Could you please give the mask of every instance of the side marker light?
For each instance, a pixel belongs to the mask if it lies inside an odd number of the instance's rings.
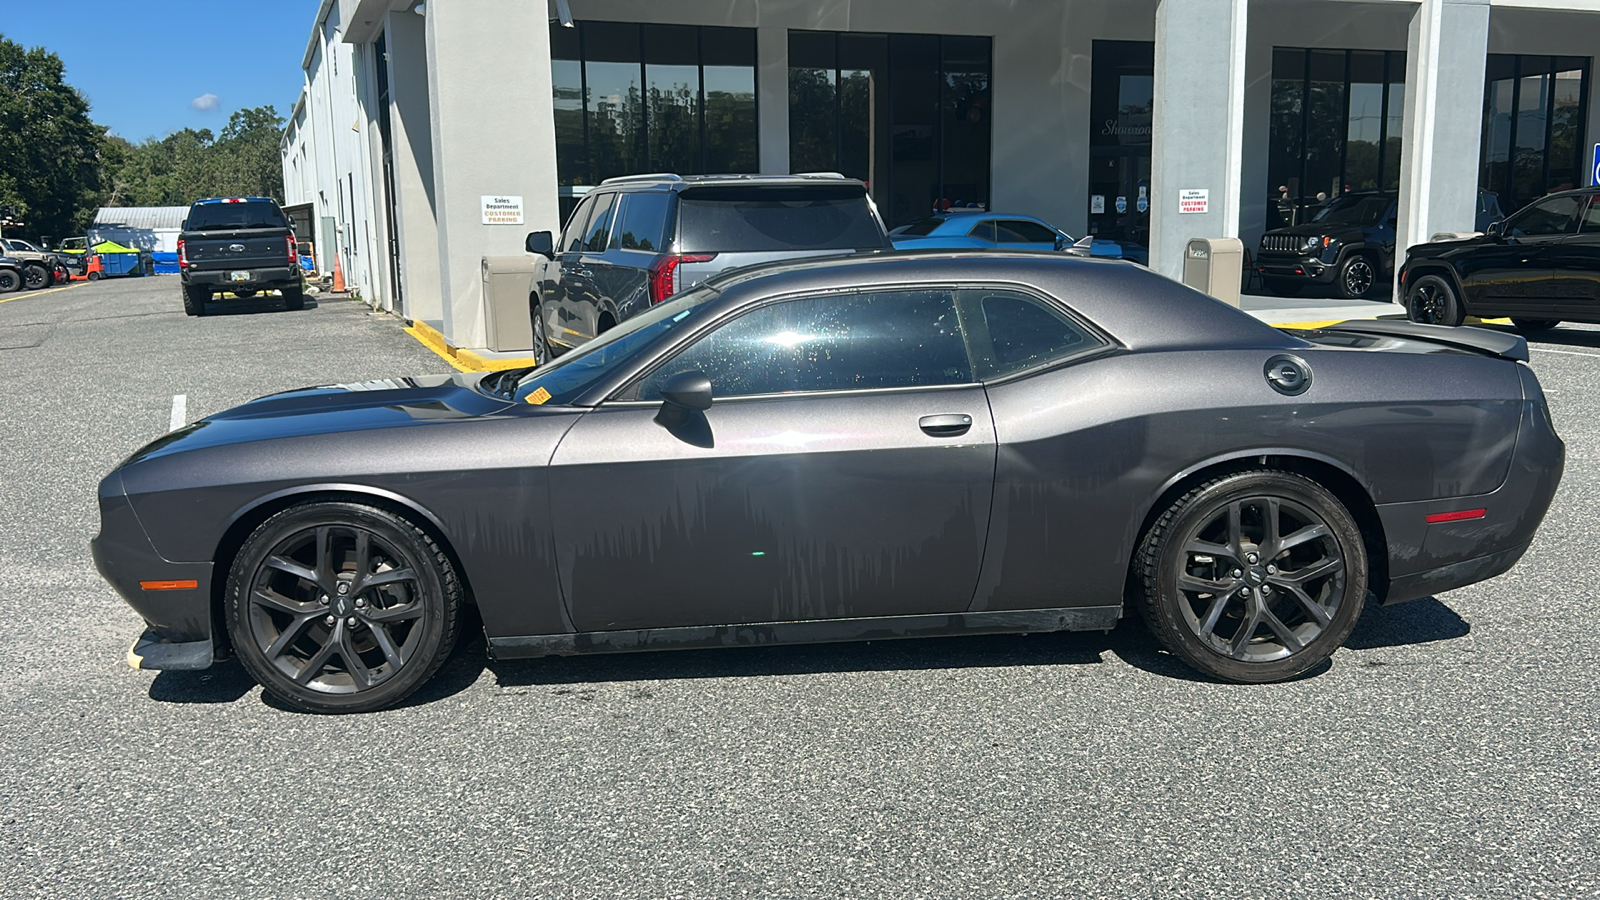
[[[1430,524],[1479,519],[1486,518],[1486,509],[1473,509],[1431,514],[1425,517],[1426,522]]]
[[[147,591],[166,590],[190,590],[198,588],[198,580],[192,579],[188,580],[174,580],[140,581],[140,588]]]

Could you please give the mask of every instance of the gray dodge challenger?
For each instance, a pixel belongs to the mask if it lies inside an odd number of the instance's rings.
[[[1168,651],[1212,678],[1240,682],[1281,681],[1324,663],[1347,638],[1365,604],[1401,602],[1488,579],[1509,569],[1527,549],[1559,483],[1565,456],[1521,337],[1487,330],[1373,321],[1287,333],[1133,264],[1054,255],[917,253],[786,263],[730,272],[665,302],[541,368],[318,387],[267,396],[178,429],[141,448],[100,483],[101,530],[91,546],[99,571],[149,625],[128,654],[141,667],[197,670],[233,654],[265,689],[298,709],[361,712],[394,704],[432,676],[453,650],[467,605],[476,605],[494,659],[636,650],[1112,628],[1131,606]]]

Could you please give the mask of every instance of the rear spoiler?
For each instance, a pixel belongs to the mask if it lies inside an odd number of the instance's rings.
[[[1528,362],[1530,358],[1526,340],[1520,335],[1473,327],[1454,327],[1386,320],[1355,320],[1324,327],[1320,330],[1414,339],[1472,350],[1511,360]]]

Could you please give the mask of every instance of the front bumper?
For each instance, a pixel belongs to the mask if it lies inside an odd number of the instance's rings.
[[[147,623],[149,641],[161,644],[213,644],[213,626],[211,605],[213,564],[209,563],[175,563],[162,558],[152,545],[123,491],[120,472],[107,477],[100,487],[101,530],[90,543],[91,555],[100,574]],[[169,656],[152,649],[143,668],[157,668],[156,662]],[[194,647],[185,658],[193,658]]]
[[[1334,282],[1338,267],[1336,263],[1327,263],[1319,257],[1270,254],[1262,253],[1257,256],[1254,263],[1256,272],[1264,277],[1292,281],[1321,284],[1330,284]]]

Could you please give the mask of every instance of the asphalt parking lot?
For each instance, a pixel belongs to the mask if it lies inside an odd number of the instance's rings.
[[[295,313],[257,303],[236,314],[186,319],[174,277],[113,281],[0,298],[0,448],[0,767],[0,896],[1119,897],[1582,897],[1600,891],[1600,628],[1595,629],[1600,552],[1600,328],[1563,327],[1532,354],[1569,452],[1564,485],[1532,551],[1510,574],[1485,584],[1387,609],[1372,609],[1328,669],[1289,684],[1249,688],[1200,681],[1128,621],[1114,632],[709,651],[486,664],[481,639],[465,642],[439,679],[398,710],[343,718],[300,715],[268,702],[234,662],[200,674],[130,671],[122,659],[142,623],[93,570],[86,544],[98,529],[94,485],[120,459],[167,428],[176,394],[191,420],[272,390],[449,369],[444,361],[360,304],[332,298]]]

